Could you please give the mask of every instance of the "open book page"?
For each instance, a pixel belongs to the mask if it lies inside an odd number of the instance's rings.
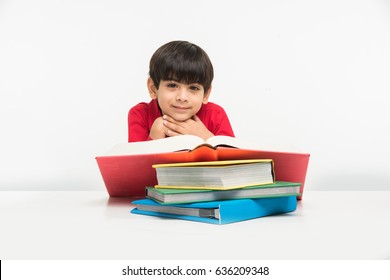
[[[183,150],[191,150],[200,145],[204,144],[204,140],[199,137],[191,135],[181,135],[179,136],[171,137],[155,140],[139,142],[121,143],[116,145],[103,156],[136,155],[147,154],[164,153]]]
[[[281,144],[279,143],[275,143],[267,142],[260,138],[252,139],[235,138],[228,136],[214,136],[207,139],[206,143],[214,147],[221,146],[228,146],[242,149],[253,150],[275,151],[279,151],[302,152],[299,148],[293,145],[286,143]]]
[[[192,150],[201,145],[208,145],[213,147],[222,146],[228,146],[242,149],[255,150],[282,151],[293,151],[300,152],[296,147],[292,148],[291,146],[270,144],[259,140],[250,140],[240,139],[228,136],[214,136],[210,138],[205,142],[202,138],[192,135],[181,135],[179,136],[171,137],[155,140],[139,142],[121,143],[116,145],[103,156],[137,155],[161,153],[165,153],[184,150]]]
[[[206,144],[208,144],[213,147],[222,146],[229,146],[238,148],[240,146],[239,142],[241,142],[236,138],[229,136],[224,136],[220,135],[218,136],[214,136],[207,139]]]

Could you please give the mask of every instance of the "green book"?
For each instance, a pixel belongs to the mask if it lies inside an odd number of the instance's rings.
[[[299,196],[301,183],[277,181],[275,183],[255,186],[252,186],[239,189],[225,190],[210,190],[188,189],[160,189],[152,187],[146,187],[146,196],[162,204],[175,204],[224,200],[248,198],[262,198],[269,197],[292,196]]]

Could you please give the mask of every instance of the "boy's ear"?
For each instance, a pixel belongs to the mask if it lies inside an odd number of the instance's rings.
[[[204,93],[203,102],[203,104],[207,104],[208,102],[209,97],[211,92],[212,87],[210,84],[209,90],[208,88],[207,92]]]
[[[156,99],[157,97],[157,89],[152,79],[149,77],[147,80],[147,86],[151,99]]]

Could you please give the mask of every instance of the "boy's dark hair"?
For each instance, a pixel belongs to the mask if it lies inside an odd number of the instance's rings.
[[[172,80],[186,84],[197,83],[201,84],[204,88],[205,93],[210,88],[214,75],[212,64],[206,52],[198,46],[192,43],[185,41],[172,41],[158,48],[151,58],[149,66],[149,75],[158,90],[161,79],[162,80]]]

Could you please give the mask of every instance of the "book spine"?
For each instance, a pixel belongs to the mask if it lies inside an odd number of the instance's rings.
[[[217,161],[218,159],[218,157],[217,150],[206,145],[202,145],[193,150],[189,152],[189,162],[198,162],[213,161]]]

